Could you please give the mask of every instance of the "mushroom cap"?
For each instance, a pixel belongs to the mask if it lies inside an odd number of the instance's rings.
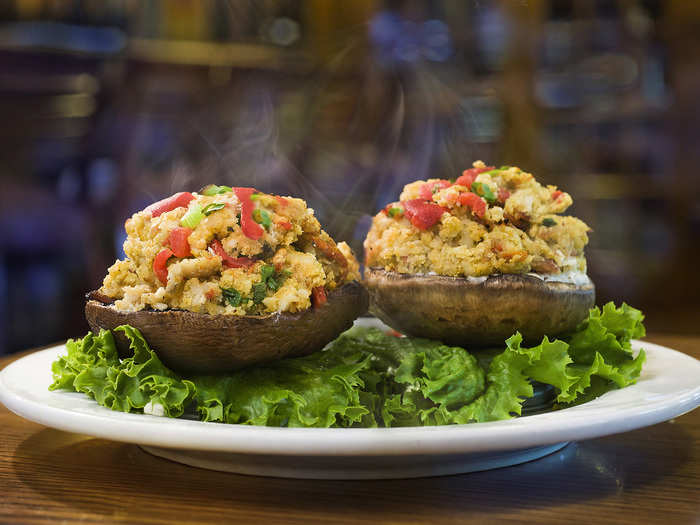
[[[111,303],[112,299],[95,292],[89,292],[85,308],[86,320],[94,333],[102,329],[112,329],[123,324],[129,324],[140,331],[165,365],[180,372],[193,373],[223,373],[255,364],[269,362],[283,358],[307,355],[321,349],[345,330],[351,327],[356,318],[366,312],[368,304],[367,291],[354,280],[328,292],[326,304],[294,313],[281,312],[261,316],[210,315],[181,310],[151,311],[147,310],[132,312],[118,310]],[[120,332],[114,332],[115,340],[120,356],[125,357],[132,354],[126,337]]]
[[[440,340],[446,344],[466,347],[500,345],[518,330],[527,343],[539,343],[544,335],[552,337],[571,332],[587,315],[595,300],[595,290],[592,281],[582,285],[544,280],[531,275],[509,274],[492,275],[483,280],[433,275],[402,274],[378,268],[365,268],[364,281],[370,295],[370,312],[395,329],[409,335]]]

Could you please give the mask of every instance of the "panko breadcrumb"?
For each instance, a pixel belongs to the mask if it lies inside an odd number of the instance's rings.
[[[531,174],[516,167],[487,167],[482,161],[477,161],[455,181],[439,179],[418,180],[405,186],[398,202],[391,203],[376,215],[364,244],[366,265],[400,273],[415,274],[435,273],[441,275],[460,277],[526,273],[555,274],[566,272],[586,272],[584,253],[589,227],[578,218],[560,215],[572,204],[571,196],[553,186],[541,186]]]
[[[116,261],[110,268],[99,292],[112,298],[117,309],[126,311],[179,309],[209,314],[250,315],[300,311],[310,307],[313,301],[325,300],[326,293],[347,282],[359,279],[359,264],[347,244],[335,242],[320,226],[311,208],[301,199],[267,194],[250,189],[211,186],[198,193],[181,193],[152,205],[134,215],[124,223],[128,237],[124,243],[125,259]]]

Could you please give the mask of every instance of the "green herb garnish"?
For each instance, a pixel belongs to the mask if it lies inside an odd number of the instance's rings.
[[[275,277],[271,277],[267,280],[267,284],[268,288],[275,292],[278,290],[281,285],[281,281],[280,283]]]
[[[471,186],[471,190],[482,197],[490,204],[494,203],[497,200],[491,189],[487,184],[479,182],[473,182]]]
[[[239,291],[234,288],[225,288],[221,287],[222,295],[225,301],[230,305],[234,307],[239,307],[244,299],[242,295]]]
[[[252,300],[255,305],[262,303],[267,295],[267,290],[277,291],[283,283],[285,279],[291,275],[290,270],[283,270],[278,273],[272,265],[263,265],[260,270],[261,281],[252,285],[252,298],[243,296],[239,291],[233,288],[221,288],[224,301],[232,306],[237,307],[244,303]]]
[[[275,271],[274,266],[270,265],[266,265],[261,268],[261,281],[271,290],[276,292],[281,286],[286,278],[290,276],[291,272],[288,270],[283,270],[280,272]]]
[[[221,194],[228,193],[233,191],[231,187],[227,186],[220,186],[212,184],[205,186],[201,191],[201,195],[211,196]]]
[[[273,276],[275,272],[274,266],[270,265],[265,265],[263,266],[262,266],[260,271],[261,277],[262,282],[266,282],[269,278]]]
[[[259,209],[255,209],[252,214],[254,221],[263,226],[267,231],[271,224],[271,218],[268,212],[264,210]]]
[[[205,208],[201,212],[206,216],[207,216],[214,212],[222,209],[225,207],[225,203],[215,202],[216,203],[211,203],[204,207]]]
[[[253,303],[257,305],[261,303],[267,294],[267,285],[264,281],[253,285],[252,289],[253,291]]]
[[[250,199],[253,201],[260,199],[262,195],[261,193],[253,193],[255,194],[251,194]]]
[[[542,221],[542,225],[547,227],[551,227],[557,225],[556,221],[550,218],[544,218]]]

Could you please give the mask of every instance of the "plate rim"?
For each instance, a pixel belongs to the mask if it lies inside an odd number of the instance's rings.
[[[633,406],[623,419],[610,405],[616,398],[644,392],[640,385],[649,380],[667,379],[670,372],[665,366],[651,379],[644,370],[637,384],[609,392],[594,401],[563,410],[495,422],[437,426],[382,428],[286,428],[223,424],[118,412],[99,406],[83,394],[63,391],[40,391],[42,395],[75,396],[76,402],[71,409],[48,405],[22,395],[9,387],[7,378],[12,374],[31,373],[30,369],[35,362],[52,362],[66,346],[58,345],[24,356],[0,370],[0,402],[13,412],[25,418],[52,428],[122,442],[170,448],[252,454],[328,456],[398,456],[422,454],[449,454],[521,449],[567,441],[578,441],[632,430],[671,419],[693,410],[700,405],[700,361],[679,351],[649,342],[635,340],[632,347],[636,352],[642,345],[648,357],[667,356],[698,368],[698,384],[691,388],[662,395],[660,399]],[[90,411],[79,410],[89,402]]]

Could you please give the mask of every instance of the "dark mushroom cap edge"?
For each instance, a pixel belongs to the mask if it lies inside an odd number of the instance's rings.
[[[114,300],[92,291],[87,296],[85,315],[91,330],[97,333],[101,328],[111,329],[126,323],[140,330],[165,365],[181,373],[223,373],[255,364],[269,362],[283,358],[307,355],[321,349],[341,333],[351,327],[355,319],[366,312],[368,304],[367,292],[360,283],[352,281],[329,292],[326,303],[319,307],[312,307],[298,313],[277,313],[261,316],[209,315],[180,310],[126,312],[118,310],[110,303]],[[131,354],[126,338],[121,332],[114,332],[115,339],[121,357]]]
[[[483,280],[435,275],[402,274],[378,268],[365,268],[364,282],[370,297],[370,312],[395,329],[409,335],[440,340],[446,344],[462,346],[467,348],[500,345],[516,331],[520,331],[526,343],[539,343],[544,335],[553,337],[571,332],[584,319],[595,302],[595,288],[591,281],[583,285],[545,280],[526,274],[504,274],[492,275]]]

